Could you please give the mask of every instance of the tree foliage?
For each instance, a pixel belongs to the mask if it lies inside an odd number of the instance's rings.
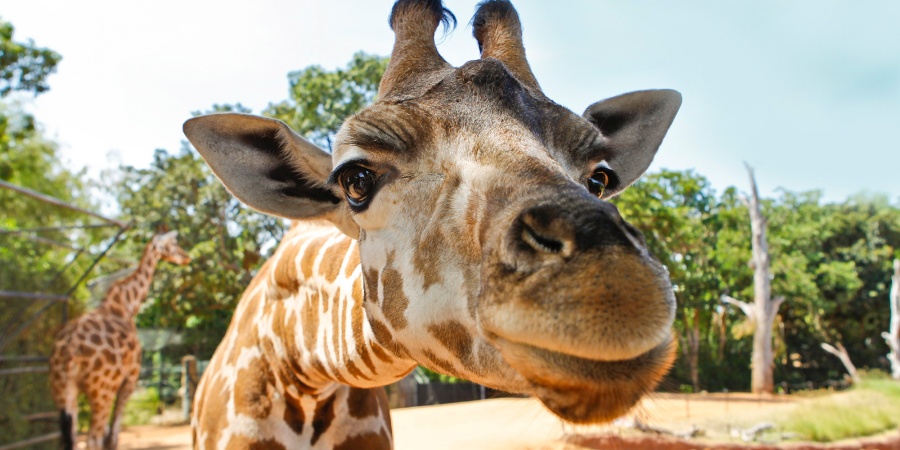
[[[773,290],[787,297],[783,314],[785,341],[789,350],[783,361],[782,379],[790,383],[827,378],[840,378],[844,372],[837,359],[831,358],[818,348],[817,341],[842,342],[858,367],[886,368],[886,344],[877,336],[888,327],[889,313],[887,299],[890,283],[891,260],[900,252],[900,205],[890,203],[885,196],[855,196],[841,203],[823,203],[819,192],[799,194],[783,192],[771,205],[770,221],[772,232],[773,267],[774,273]]]
[[[264,111],[265,115],[282,120],[307,138],[330,151],[334,135],[345,119],[374,101],[380,81],[388,62],[388,58],[357,52],[346,67],[330,71],[316,65],[288,74],[290,89],[290,98],[281,102],[272,104]]]
[[[243,205],[227,192],[196,152],[186,146],[174,154],[158,149],[149,168],[122,167],[118,179],[110,190],[116,194],[122,217],[133,221],[133,231],[129,240],[116,251],[118,256],[137,261],[146,244],[157,231],[163,228],[179,232],[178,242],[191,254],[192,262],[186,266],[177,266],[161,263],[156,272],[148,299],[138,318],[139,327],[172,328],[184,331],[191,351],[208,357],[222,338],[238,299],[272,246],[283,234],[283,225],[280,220],[251,210]]]
[[[89,258],[77,258],[77,252],[68,247],[84,246],[94,242],[95,232],[72,230],[45,231],[40,233],[24,231],[36,228],[76,224],[85,218],[76,213],[46,204],[0,187],[0,290],[65,294],[89,264]],[[44,137],[34,118],[12,105],[0,104],[0,180],[44,193],[81,206],[89,206],[89,199],[80,174],[69,171],[60,163],[57,144]],[[17,298],[0,300],[0,355],[49,355],[55,333],[61,325],[61,304]],[[0,429],[0,444],[14,441],[42,430],[31,427],[22,417],[26,414],[51,410],[53,406],[47,387],[47,374],[28,374],[0,377]],[[76,313],[81,309],[77,300],[70,309]],[[76,299],[85,295],[85,290],[74,291]],[[0,368],[9,368],[13,366],[0,363]]]
[[[71,247],[85,247],[97,243],[102,233],[97,230],[54,230],[30,231],[39,228],[80,225],[86,217],[75,212],[34,200],[6,189],[0,189],[0,290],[66,294],[89,265],[90,259]],[[82,178],[84,173],[70,171],[60,160],[57,144],[45,136],[36,118],[4,98],[0,103],[0,181],[31,189],[81,207],[90,207],[92,203]],[[44,300],[32,301],[20,298],[0,300],[0,353],[7,355],[48,355],[62,321],[61,306]],[[0,376],[0,430],[0,445],[49,430],[41,424],[29,424],[22,415],[54,409],[47,387],[46,373]],[[30,91],[36,95],[47,90],[46,77],[53,72],[60,58],[53,50],[36,48],[31,42],[21,43],[12,41],[13,25],[0,19],[0,99],[15,91]],[[79,311],[80,304],[77,299],[85,297],[87,291],[80,289],[72,292],[76,300],[70,309],[74,312]],[[13,367],[8,363],[0,362],[2,369]]]
[[[18,42],[13,40],[14,26],[0,18],[0,97],[5,97],[13,91],[29,91],[37,95],[49,90],[47,79],[55,70],[61,59],[61,55],[50,49],[36,46],[30,39],[25,42]]]
[[[900,251],[900,204],[893,204],[884,196],[855,196],[841,203],[824,203],[820,191],[797,193],[782,190],[777,198],[764,200],[763,213],[768,219],[768,238],[773,272],[772,293],[787,298],[775,326],[776,382],[790,388],[842,378],[844,370],[840,362],[820,349],[820,341],[843,342],[859,367],[886,369],[886,345],[878,337],[887,327],[890,262]],[[696,389],[746,389],[749,384],[749,359],[752,329],[741,312],[717,300],[723,295],[747,299],[753,296],[748,214],[737,188],[729,188],[717,195],[704,177],[691,171],[679,172],[665,170],[646,176],[615,200],[626,219],[642,230],[651,252],[669,268],[679,306],[675,327],[681,341],[679,358],[670,381]]]
[[[189,351],[201,358],[209,358],[228,327],[236,303],[258,268],[281,237],[286,225],[284,221],[249,210],[228,193],[194,150],[187,145],[175,154],[158,149],[150,168],[122,167],[110,191],[117,199],[123,220],[134,220],[136,230],[129,242],[118,251],[121,256],[137,260],[144,244],[160,225],[179,232],[179,240],[194,258],[187,267],[162,266],[155,277],[150,299],[138,318],[138,326],[175,328],[184,331]],[[356,53],[346,68],[329,71],[315,65],[288,75],[292,98],[268,107],[266,114],[285,121],[308,138],[327,147],[344,118],[367,105],[374,99],[380,79],[386,66],[386,58]],[[204,113],[227,112],[251,113],[250,109],[239,104],[216,104]]]

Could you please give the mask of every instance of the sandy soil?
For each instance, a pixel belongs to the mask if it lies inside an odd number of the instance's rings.
[[[392,411],[396,450],[490,449],[495,450],[574,450],[592,448],[635,449],[639,448],[680,450],[712,448],[709,439],[733,444],[721,448],[744,448],[739,438],[730,436],[732,430],[746,428],[794,408],[801,400],[782,397],[761,398],[747,394],[682,395],[659,394],[642,402],[631,416],[619,420],[613,424],[601,426],[575,426],[563,423],[533,399],[498,399],[456,404],[398,409]],[[159,427],[155,426],[138,426],[124,430],[120,439],[120,448],[127,450],[186,450],[190,448],[190,430],[188,426]],[[650,437],[634,431],[630,425],[636,417],[646,424],[678,432],[697,426],[707,431],[707,440],[688,442]],[[883,437],[876,442],[885,444],[857,445],[858,441],[849,443],[847,448],[900,449],[900,434],[892,441]],[[793,447],[794,450],[823,447]]]

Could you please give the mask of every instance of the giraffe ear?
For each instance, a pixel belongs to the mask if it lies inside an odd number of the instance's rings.
[[[345,221],[350,220],[338,189],[327,184],[332,165],[331,156],[293,131],[284,123],[278,120],[243,114],[226,113],[195,117],[184,123],[184,133],[216,175],[233,195],[251,207],[265,213],[290,219],[322,218],[331,220],[347,233]]]
[[[681,94],[673,90],[648,90],[628,93],[592,104],[588,107],[583,116],[597,127],[605,138],[604,151],[607,163],[620,179],[618,185],[604,197],[610,197],[623,190],[639,178],[648,168],[654,157],[681,104],[682,99]]]

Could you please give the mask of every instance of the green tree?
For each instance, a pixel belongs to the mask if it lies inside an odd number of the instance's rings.
[[[122,258],[137,261],[150,238],[162,228],[178,231],[180,244],[189,252],[193,260],[188,266],[161,265],[155,275],[149,297],[137,320],[138,327],[171,328],[184,332],[188,350],[202,358],[208,358],[222,338],[238,300],[260,264],[283,233],[283,221],[250,210],[228,193],[196,152],[186,146],[174,154],[158,149],[149,168],[122,167],[119,178],[110,189],[117,197],[122,217],[135,223],[130,239],[115,251]]]
[[[49,75],[55,72],[57,64],[61,61],[61,56],[53,50],[36,46],[32,40],[24,42],[17,42],[13,40],[14,26],[0,18],[0,97],[5,97],[12,91],[30,91],[37,95],[48,90],[49,86],[47,82]]]
[[[782,190],[776,198],[762,199],[763,214],[768,220],[768,238],[772,264],[772,291],[787,298],[774,325],[776,380],[793,388],[811,382],[816,385],[841,378],[844,370],[840,362],[820,349],[820,342],[843,342],[859,367],[886,369],[883,356],[888,350],[879,334],[888,327],[888,282],[892,258],[900,254],[900,208],[883,196],[855,196],[842,203],[824,203],[820,191],[797,193]],[[723,294],[745,299],[753,297],[753,270],[748,264],[751,258],[748,212],[737,189],[731,186],[717,196],[701,174],[663,170],[646,176],[615,200],[625,218],[643,231],[648,247],[669,269],[678,302],[675,328],[681,342],[679,357],[669,383],[689,385],[695,390],[744,389],[749,385],[749,363],[753,325],[742,312],[718,300]]]
[[[69,224],[78,217],[74,213],[26,198],[7,189],[0,189],[0,288],[13,291],[64,293],[86,267],[75,251],[65,247],[84,246],[90,243],[88,234],[95,233],[53,231],[38,234],[20,231],[37,227]],[[44,137],[34,117],[24,112],[15,105],[2,102],[0,106],[0,180],[31,189],[83,206],[88,206],[87,193],[77,174],[70,172],[60,163],[57,145]],[[62,322],[59,314],[39,314],[49,308],[47,301],[29,301],[21,299],[2,299],[0,303],[0,350],[4,354],[48,355],[53,342],[53,337]],[[36,47],[30,40],[24,43],[13,41],[14,26],[0,18],[0,99],[15,91],[33,92],[35,96],[49,89],[46,78],[53,72],[60,59],[60,55],[49,49]],[[48,393],[46,373],[0,377],[0,430],[0,445],[53,429],[25,421],[22,415],[52,409],[53,405]],[[40,320],[31,321],[37,314]]]
[[[91,248],[107,237],[110,230],[90,229],[64,229],[32,231],[37,228],[68,226],[84,224],[88,218],[81,214],[37,201],[0,187],[0,290],[65,294],[89,266],[91,258],[74,248]],[[92,206],[89,193],[81,179],[83,173],[70,171],[61,163],[56,143],[46,138],[33,117],[12,106],[0,103],[0,180],[46,194],[89,210]],[[0,299],[0,354],[48,356],[62,320],[61,305],[42,300]],[[0,376],[0,430],[0,445],[52,430],[53,426],[44,423],[29,424],[22,416],[55,409],[49,394],[47,375],[43,373]],[[73,292],[75,301],[71,302],[70,311],[76,314],[82,307],[88,292],[82,287]],[[0,368],[12,368],[12,363],[0,362]]]
[[[885,196],[855,196],[842,203],[823,203],[819,191],[797,194],[784,191],[774,203],[770,213],[773,259],[773,289],[777,289],[789,298],[782,313],[786,343],[790,352],[783,361],[781,377],[791,384],[841,378],[844,370],[839,361],[819,349],[819,342],[842,342],[859,368],[886,368],[883,359],[888,347],[879,336],[887,328],[890,314],[887,301],[891,263],[900,248],[900,205],[891,204]]]
[[[289,74],[290,99],[271,105],[263,113],[268,116],[284,121],[293,129],[324,148],[331,150],[334,135],[345,119],[374,101],[380,81],[388,62],[388,58],[357,52],[345,68],[329,71],[319,66],[315,65]]]
[[[668,268],[678,304],[675,327],[681,342],[679,347],[682,357],[676,365],[674,378],[689,381],[692,390],[698,391],[704,387],[701,378],[701,365],[709,365],[713,359],[722,359],[725,345],[717,323],[723,319],[718,299],[723,289],[722,274],[717,265],[715,249],[719,230],[726,223],[719,221],[718,213],[721,206],[707,179],[691,171],[677,171],[663,170],[658,173],[648,174],[614,200],[623,217],[643,232],[650,252]]]

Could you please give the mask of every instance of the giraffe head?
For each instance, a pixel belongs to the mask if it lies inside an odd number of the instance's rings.
[[[155,250],[159,253],[161,259],[165,261],[180,265],[185,265],[189,263],[191,259],[187,252],[179,246],[176,240],[177,236],[177,231],[165,232],[167,233],[158,234],[153,238],[151,244]]]
[[[635,92],[594,103],[580,116],[549,100],[542,92],[525,58],[518,15],[507,0],[491,0],[481,3],[472,23],[482,57],[454,69],[438,54],[433,37],[439,23],[453,18],[438,0],[398,0],[389,20],[397,39],[375,103],[344,121],[331,156],[305,140],[279,121],[246,115],[224,114],[194,118],[185,123],[184,132],[233,195],[261,211],[293,219],[327,219],[359,242],[368,318],[377,339],[396,354],[437,370],[503,390],[533,394],[561,418],[576,422],[600,422],[624,413],[666,373],[675,355],[671,327],[674,317],[674,298],[666,269],[649,255],[641,234],[621,218],[615,206],[605,201],[634,182],[649,166],[682,101],[678,92],[666,90]]]

